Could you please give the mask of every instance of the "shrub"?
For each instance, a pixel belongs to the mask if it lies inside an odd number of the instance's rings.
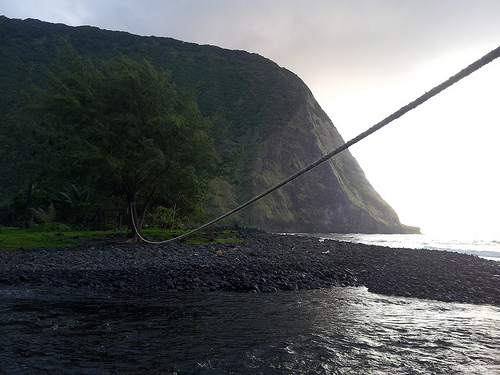
[[[154,212],[148,215],[148,221],[151,222],[152,226],[156,228],[163,229],[177,229],[183,227],[181,219],[176,218],[176,211],[172,209],[161,206],[155,208]]]
[[[36,208],[31,208],[31,210],[35,216],[35,219],[40,222],[44,225],[45,230],[49,231],[54,228],[55,221],[54,223],[55,217],[55,210],[54,205],[55,204],[51,203],[50,204],[46,211],[41,208],[35,209]]]

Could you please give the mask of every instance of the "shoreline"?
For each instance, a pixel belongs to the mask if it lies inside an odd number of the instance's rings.
[[[235,243],[191,244],[181,241],[161,245],[139,244],[94,244],[65,248],[48,248],[28,250],[0,250],[0,287],[37,288],[79,288],[97,290],[147,290],[171,292],[205,292],[221,290],[244,292],[270,292],[304,290],[342,286],[364,286],[373,293],[435,300],[500,306],[500,262],[448,251],[394,248],[329,240],[320,241],[315,237],[272,234],[255,229],[236,229],[242,242]]]

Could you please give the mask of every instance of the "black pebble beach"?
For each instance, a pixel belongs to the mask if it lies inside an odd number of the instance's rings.
[[[270,234],[256,229],[236,229],[242,241],[237,243],[222,244],[191,244],[181,241],[158,245],[141,243],[135,244],[96,244],[66,248],[0,250],[0,287],[41,288],[73,288],[103,290],[117,289],[126,290],[150,290],[170,292],[208,292],[221,290],[244,292],[270,292],[303,290],[341,286],[366,286],[369,291],[381,294],[430,299],[442,301],[493,305],[500,306],[500,262],[487,260],[475,256],[443,251],[399,249],[326,240],[322,241],[314,237]]]

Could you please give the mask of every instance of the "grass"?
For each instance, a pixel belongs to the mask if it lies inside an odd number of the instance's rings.
[[[105,240],[120,242],[126,241],[128,235],[128,231],[98,231],[72,230],[63,232],[53,231],[43,231],[39,229],[23,229],[7,227],[0,227],[0,249],[29,249],[47,247],[65,247],[74,246],[84,243],[88,243],[97,242]],[[189,243],[229,243],[242,241],[237,238],[238,232],[227,230],[199,232],[185,239]],[[142,236],[151,241],[159,241],[172,238],[187,232],[182,230],[172,230],[146,229],[141,232]]]
[[[208,230],[203,232],[198,232],[186,238],[187,243],[225,243],[240,242],[241,240],[237,238],[238,234],[236,231],[228,230],[212,230]],[[151,228],[149,229],[145,229],[140,232],[142,236],[147,239],[153,241],[170,239],[183,234],[189,230],[164,230]]]

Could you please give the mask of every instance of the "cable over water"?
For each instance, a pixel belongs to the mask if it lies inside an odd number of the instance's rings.
[[[273,186],[239,206],[215,219],[191,231],[172,239],[161,241],[150,241],[143,238],[137,228],[132,214],[132,222],[135,229],[142,241],[152,244],[160,244],[182,239],[210,226],[224,219],[248,206],[285,185],[343,151],[397,119],[425,102],[464,78],[473,73],[494,60],[500,56],[500,46],[493,50],[448,79],[403,107],[362,133],[302,169],[298,171],[279,183]]]

